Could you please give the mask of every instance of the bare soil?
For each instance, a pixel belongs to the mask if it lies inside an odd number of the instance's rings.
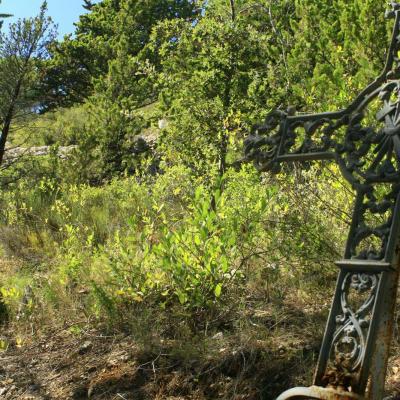
[[[8,333],[8,348],[0,353],[0,399],[8,400],[15,399],[27,400],[32,399],[80,399],[173,400],[250,399],[272,399],[282,390],[288,386],[304,382],[308,377],[304,370],[308,368],[307,362],[299,363],[299,358],[304,353],[308,361],[314,358],[307,355],[315,350],[310,348],[288,353],[282,345],[273,350],[261,341],[249,341],[244,345],[227,340],[221,332],[211,338],[206,351],[202,342],[189,355],[184,343],[169,341],[147,350],[144,345],[138,346],[130,336],[119,335],[107,336],[98,331],[92,330],[79,335],[71,333],[69,328],[46,335],[34,343],[19,344],[12,338],[12,332]]]
[[[253,400],[259,399],[272,400],[281,391],[294,385],[307,384],[314,365],[317,342],[310,346],[298,341],[291,343],[296,349],[279,346],[275,349],[269,349],[261,341],[249,342],[245,347],[222,339],[222,333],[213,338],[215,350],[202,355],[199,349],[189,357],[176,349],[183,344],[172,342],[164,343],[155,350],[145,350],[143,345],[138,346],[129,335],[107,335],[95,330],[75,334],[68,328],[49,333],[34,343],[21,345],[12,340],[12,332],[8,332],[9,347],[0,353],[0,400],[18,399],[25,400],[71,399],[76,400],[84,399],[169,400],[210,400],[214,399]],[[393,356],[391,360],[388,373],[388,389],[391,396],[387,399],[400,399],[400,357]]]

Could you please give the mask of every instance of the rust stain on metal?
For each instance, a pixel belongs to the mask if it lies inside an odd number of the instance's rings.
[[[352,387],[357,380],[357,376],[353,373],[350,372],[346,365],[346,362],[342,360],[336,360],[335,365],[328,368],[325,374],[322,379],[322,383],[323,387],[339,388],[343,390],[347,390]]]

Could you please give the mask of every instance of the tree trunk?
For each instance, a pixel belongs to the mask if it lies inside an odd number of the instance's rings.
[[[220,178],[225,174],[227,166],[226,157],[227,157],[228,147],[229,133],[226,131],[229,131],[229,126],[227,127],[224,126],[219,145],[219,176]],[[230,60],[229,67],[226,73],[226,82],[224,94],[224,104],[225,112],[228,113],[231,102],[231,95],[232,81],[234,76],[235,64],[235,56],[232,51],[230,56]],[[230,0],[231,13],[232,23],[234,23],[236,19],[236,13],[234,0]],[[223,189],[221,184],[221,191]]]
[[[236,18],[236,12],[235,7],[234,0],[230,0],[231,12],[232,23],[233,22],[234,22]]]
[[[0,144],[0,166],[2,165],[4,158],[5,151],[5,147],[7,140],[8,135],[10,131],[11,124],[14,114],[15,104],[19,96],[20,91],[22,82],[22,79],[19,79],[15,88],[7,114],[4,120],[3,126],[1,131]]]

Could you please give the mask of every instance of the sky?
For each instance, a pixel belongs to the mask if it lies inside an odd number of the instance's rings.
[[[48,14],[58,26],[58,33],[60,40],[65,34],[74,33],[74,28],[73,23],[79,21],[79,15],[83,14],[86,10],[82,8],[83,0],[47,0],[48,4]],[[0,9],[0,13],[14,14],[14,17],[5,19],[3,28],[3,32],[7,32],[7,26],[9,22],[21,18],[31,17],[37,15],[43,0],[1,0]]]

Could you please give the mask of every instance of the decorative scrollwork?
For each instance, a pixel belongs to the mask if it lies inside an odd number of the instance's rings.
[[[345,360],[350,371],[357,371],[360,367],[365,354],[365,346],[369,325],[369,317],[371,313],[375,298],[376,290],[380,277],[376,274],[359,273],[355,274],[348,273],[344,280],[342,287],[341,305],[342,313],[336,317],[338,328],[334,336],[333,343],[334,355],[335,363],[338,360]],[[360,305],[355,304],[364,294],[367,294]],[[354,298],[349,298],[352,294]]]
[[[383,187],[379,185],[375,187],[371,186],[365,186],[366,191],[358,194],[359,200],[354,211],[353,224],[354,227],[349,234],[348,245],[345,256],[347,258],[378,261],[386,259],[386,255],[388,251],[388,244],[393,222],[396,200],[400,192],[400,183],[388,184]]]
[[[343,143],[335,143],[335,149],[338,155],[338,160],[346,177],[352,184],[356,186],[361,183],[369,184],[381,182],[395,182],[399,180],[400,174],[398,168],[400,160],[400,102],[399,98],[400,88],[400,81],[388,81],[381,87],[370,95],[367,104],[363,104],[363,109],[351,115]],[[383,105],[376,115],[376,120],[383,123],[383,127],[378,132],[371,126],[363,127],[362,122],[365,116],[364,111],[367,107],[368,103],[376,99],[382,100]]]
[[[341,309],[340,314],[336,315],[336,329],[333,336],[330,358],[324,380],[324,385],[342,386],[349,388],[357,381],[359,373],[362,367],[367,348],[367,337],[369,332],[373,308],[376,298],[377,288],[382,274],[354,273],[350,272],[346,274],[341,286],[341,296],[340,301]]]
[[[254,126],[252,134],[246,139],[244,144],[245,148],[245,160],[252,161],[258,170],[263,171],[269,171],[276,173],[280,171],[279,163],[275,162],[278,153],[279,145],[282,135],[283,122],[288,114],[280,110],[273,110],[266,118],[264,124]]]

